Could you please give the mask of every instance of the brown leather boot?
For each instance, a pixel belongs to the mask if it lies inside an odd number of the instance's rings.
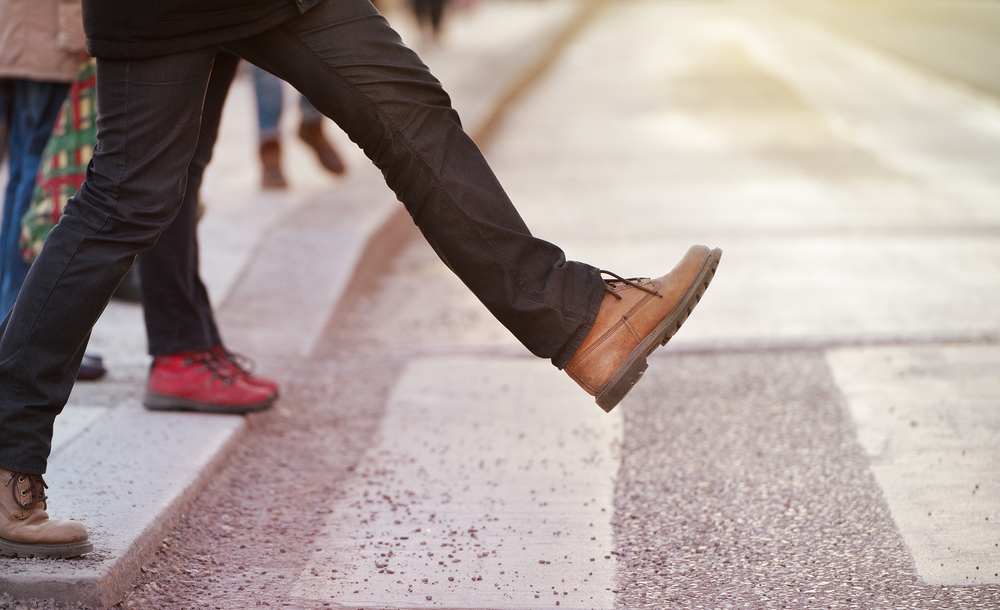
[[[312,123],[302,122],[299,128],[298,135],[305,143],[313,149],[321,165],[330,172],[338,175],[344,173],[345,168],[341,159],[325,135],[322,130],[322,125],[320,122]]]
[[[41,475],[22,474],[0,469],[0,538],[0,554],[23,557],[52,558],[74,557],[90,552],[94,549],[84,525],[76,521],[61,519],[50,519],[46,512],[46,498],[44,491],[47,487]]]
[[[262,166],[262,188],[268,190],[285,189],[288,185],[286,180],[283,174],[281,160],[281,148],[279,140],[267,140],[260,143],[259,149]]]
[[[647,368],[647,356],[660,345],[665,345],[687,318],[713,278],[721,256],[721,250],[694,245],[669,274],[655,279],[643,278],[606,280],[605,295],[593,327],[564,370],[596,400],[597,404],[608,413],[623,399]]]

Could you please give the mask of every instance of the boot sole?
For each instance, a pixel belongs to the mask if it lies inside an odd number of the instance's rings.
[[[13,542],[0,538],[0,555],[27,558],[68,558],[75,557],[89,553],[93,551],[93,544],[89,541],[65,544],[30,544]]]
[[[633,351],[604,387],[596,396],[596,402],[605,412],[609,412],[623,399],[642,376],[648,367],[647,358],[656,348],[667,343],[687,319],[713,279],[721,258],[722,250],[716,247],[711,252],[699,274],[679,303],[666,319],[657,326]]]
[[[227,414],[244,414],[266,410],[272,406],[278,396],[273,396],[266,400],[255,403],[240,405],[222,405],[197,401],[169,395],[165,395],[147,391],[143,399],[143,404],[148,410],[157,411],[182,411]]]

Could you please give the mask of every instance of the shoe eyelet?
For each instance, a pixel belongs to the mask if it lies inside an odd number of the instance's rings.
[[[20,494],[23,498],[24,497],[28,495],[28,491],[26,490],[20,490]]]
[[[22,484],[26,481],[25,477],[21,476],[19,477],[18,478],[18,484]]]

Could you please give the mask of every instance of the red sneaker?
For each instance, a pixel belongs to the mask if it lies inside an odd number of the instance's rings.
[[[248,383],[266,388],[272,391],[277,398],[279,392],[279,386],[277,382],[269,378],[254,375],[252,371],[254,367],[253,361],[246,357],[236,353],[230,352],[220,345],[215,347],[211,351],[212,355],[216,358],[220,365],[230,371],[235,376],[239,377]]]
[[[278,396],[271,389],[250,383],[219,362],[212,352],[204,351],[154,357],[143,404],[150,410],[181,410],[205,412],[241,414],[268,409]]]

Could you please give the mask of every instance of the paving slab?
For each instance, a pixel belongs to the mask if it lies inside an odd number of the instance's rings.
[[[294,597],[346,608],[552,608],[612,608],[616,563],[610,526],[621,439],[621,415],[604,415],[566,376],[554,375],[549,364],[542,361],[459,357],[412,359],[390,397],[377,442],[359,462],[353,483],[332,507],[313,556],[292,589]]]
[[[885,346],[831,350],[825,355],[838,386],[844,394],[857,429],[858,441],[871,459],[871,470],[884,492],[894,518],[909,547],[922,580],[928,584],[947,585],[1000,584],[1000,434],[1000,345],[938,345],[917,347]]]
[[[954,586],[928,582],[888,490],[876,472],[880,464],[859,443],[854,420],[821,349],[774,352],[674,355],[651,369],[631,394],[624,420],[623,467],[619,473],[615,527],[616,541],[621,551],[617,607],[633,609],[817,608],[893,610],[900,608],[988,610],[1000,604],[1000,586],[986,584]]]

